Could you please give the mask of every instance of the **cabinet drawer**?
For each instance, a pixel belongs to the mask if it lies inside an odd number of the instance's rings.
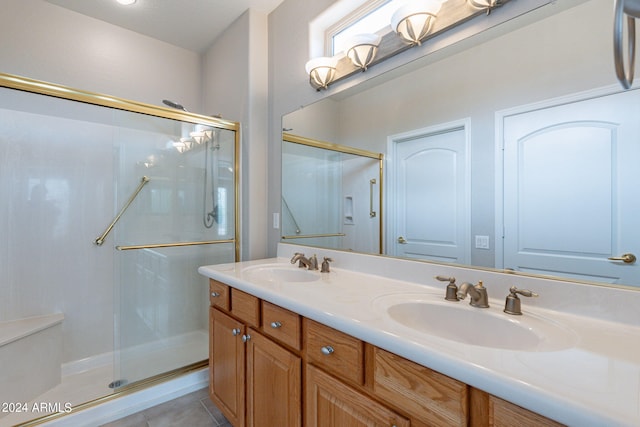
[[[477,389],[471,388],[470,392],[471,394],[472,411],[471,416],[471,427],[477,427],[512,425],[520,427],[562,427],[563,425],[556,422],[541,415],[537,414],[511,403]]]
[[[374,347],[374,370],[373,391],[376,396],[411,415],[412,419],[417,419],[429,426],[466,426],[469,414],[469,393],[467,385],[451,378],[398,356]]]
[[[364,383],[364,346],[363,342],[355,338],[331,328],[305,318],[304,339],[305,350],[308,361],[343,379],[345,379],[361,385]]]
[[[283,308],[264,301],[262,303],[262,327],[265,334],[297,350],[300,350],[301,330],[301,323],[299,315]]]
[[[231,289],[231,313],[243,321],[253,326],[259,327],[260,313],[260,302],[258,298],[254,296],[241,291],[237,289]]]
[[[210,278],[209,283],[210,288],[209,291],[210,305],[215,306],[228,311],[230,307],[229,300],[230,302],[230,288],[226,285],[216,281]]]

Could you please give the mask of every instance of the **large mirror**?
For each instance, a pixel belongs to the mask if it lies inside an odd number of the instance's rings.
[[[506,24],[491,34],[474,35],[475,42],[451,46],[420,67],[410,63],[405,73],[395,69],[392,77],[380,75],[355,88],[328,97],[283,116],[283,127],[300,136],[385,154],[383,254],[501,269],[601,283],[640,286],[640,218],[640,202],[635,189],[640,180],[639,168],[633,166],[640,158],[640,90],[623,91],[615,78],[612,49],[613,11],[611,2],[599,0],[575,1],[559,5],[555,2]],[[283,194],[289,204],[295,203],[295,192],[287,192],[283,183]],[[290,172],[291,163],[283,161],[283,178]]]

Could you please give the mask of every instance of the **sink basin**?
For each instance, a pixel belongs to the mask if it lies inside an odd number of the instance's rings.
[[[502,312],[502,307],[485,309],[471,307],[466,301],[448,302],[434,296],[420,298],[392,297],[379,302],[392,321],[416,332],[431,335],[465,344],[500,349],[520,351],[556,351],[572,347],[576,343],[576,338],[572,331],[556,322],[527,312],[522,316],[512,316]]]
[[[320,273],[308,271],[300,268],[294,265],[289,266],[285,264],[265,264],[245,268],[243,271],[243,275],[249,280],[257,282],[281,283],[285,282],[298,283],[312,282],[320,279]]]

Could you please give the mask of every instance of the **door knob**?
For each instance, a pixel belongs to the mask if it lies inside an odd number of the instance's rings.
[[[401,244],[407,244],[407,240],[402,236],[399,236],[401,237],[398,237],[397,242]]]
[[[634,263],[637,259],[635,255],[630,253],[626,253],[619,257],[609,257],[608,260],[617,261],[622,261],[625,263],[630,263],[628,264]]]

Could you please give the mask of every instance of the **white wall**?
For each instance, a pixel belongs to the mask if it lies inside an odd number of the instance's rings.
[[[161,99],[172,99],[185,105],[187,109],[197,112],[202,108],[200,86],[201,77],[200,58],[198,54],[57,6],[41,0],[3,0],[0,16],[0,72],[14,74],[82,89],[162,106]]]
[[[242,259],[264,258],[267,252],[266,233],[268,215],[266,211],[267,183],[265,178],[267,167],[267,98],[268,94],[267,61],[268,38],[267,29],[267,16],[263,13],[252,10],[248,10],[231,25],[212,45],[204,55],[203,66],[203,83],[204,107],[208,114],[221,114],[224,118],[241,122],[241,189],[241,227]]]

